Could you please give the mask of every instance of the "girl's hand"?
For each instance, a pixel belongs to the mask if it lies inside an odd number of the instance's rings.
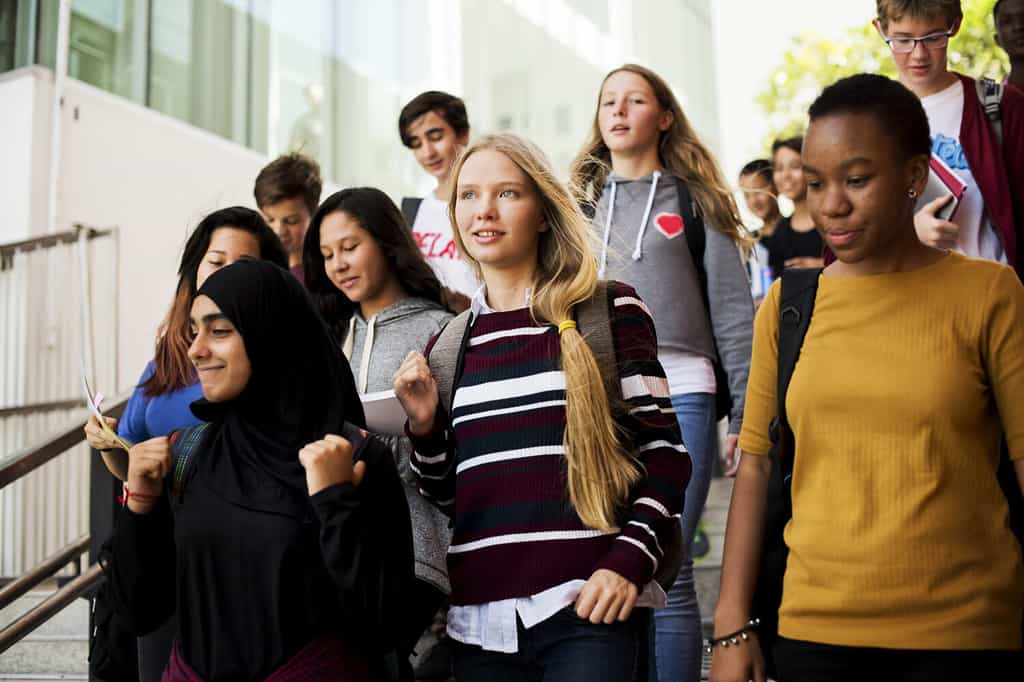
[[[957,224],[941,218],[936,215],[938,211],[945,207],[952,199],[952,195],[945,195],[937,198],[923,207],[915,213],[914,221],[916,231],[921,242],[925,244],[939,249],[950,250],[957,248],[960,229]]]
[[[732,478],[736,476],[741,458],[742,452],[738,447],[738,434],[727,434],[726,448],[723,459],[725,467],[724,476]]]
[[[100,451],[121,449],[120,444],[115,440],[103,429],[96,416],[92,414],[84,428],[87,441],[92,448]],[[104,417],[104,420],[109,427],[116,433],[118,421],[110,417]]]
[[[362,482],[367,464],[361,461],[353,464],[352,460],[353,450],[351,443],[342,437],[332,434],[328,434],[322,439],[308,444],[299,451],[299,460],[306,472],[307,484],[309,495],[312,496],[324,489],[334,485],[350,482],[357,486]]]
[[[413,351],[409,353],[394,375],[393,382],[394,391],[409,418],[409,429],[416,436],[426,436],[432,432],[439,399],[437,386],[425,358],[421,353]]]
[[[755,682],[766,682],[767,678],[765,668],[765,664],[756,633],[750,630],[747,641],[742,639],[739,645],[726,647],[715,646],[712,655],[712,664],[709,678],[710,682],[747,682],[751,679]]]
[[[170,442],[167,437],[159,437],[134,445],[128,452],[128,469],[126,483],[128,494],[127,505],[132,512],[142,514],[149,513],[155,505],[162,492],[163,482],[171,467],[171,453]]]
[[[576,612],[578,616],[595,624],[602,623],[613,624],[616,620],[625,621],[631,614],[639,594],[637,586],[633,583],[615,572],[607,569],[597,569],[585,584],[576,600]]]

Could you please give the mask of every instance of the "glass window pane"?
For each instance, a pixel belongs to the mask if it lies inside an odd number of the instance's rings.
[[[18,3],[14,0],[0,0],[0,72],[11,70],[15,65],[15,47]]]
[[[247,13],[219,0],[152,0],[150,58],[150,74],[148,102],[151,107],[242,144],[250,144],[247,118],[249,91],[249,38],[251,21]]]

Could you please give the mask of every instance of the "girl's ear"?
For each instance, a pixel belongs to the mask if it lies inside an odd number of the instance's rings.
[[[923,193],[928,182],[930,169],[930,157],[925,155],[917,155],[910,159],[907,163],[906,169],[908,182],[908,188],[913,188],[919,196]]]
[[[670,110],[664,110],[659,117],[658,125],[659,131],[663,132],[668,130],[674,122],[674,113]]]

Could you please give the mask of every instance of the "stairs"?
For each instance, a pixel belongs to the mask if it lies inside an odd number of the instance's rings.
[[[709,554],[694,566],[695,586],[701,613],[705,638],[712,636],[714,611],[717,605],[721,572],[722,555],[727,517],[734,479],[719,477],[712,478],[709,494],[702,518],[705,531],[709,537],[710,545]],[[707,679],[710,667],[710,658],[705,656],[702,669],[702,679]]]
[[[58,680],[88,680],[88,636],[89,602],[84,599],[78,599],[49,621],[0,656],[0,682]],[[0,612],[0,627],[7,625],[51,594],[56,588],[56,582],[50,581],[41,585],[39,589],[28,593]]]

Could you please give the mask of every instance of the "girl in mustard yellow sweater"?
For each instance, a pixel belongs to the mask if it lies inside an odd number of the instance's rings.
[[[995,477],[1004,433],[1018,477],[1024,487],[1024,290],[1010,267],[929,248],[917,241],[913,221],[915,201],[927,182],[930,141],[927,119],[918,99],[901,85],[884,77],[860,74],[828,87],[812,106],[803,157],[811,213],[837,260],[822,272],[811,323],[786,396],[787,415],[795,440],[793,515],[783,535],[789,548],[775,657],[781,682],[877,679],[912,680],[995,680],[1024,678],[1020,657],[1024,575],[1020,546],[1008,526],[1008,506]],[[715,637],[738,630],[748,623],[760,552],[760,536],[769,466],[769,421],[775,416],[779,298],[777,282],[759,310],[740,446],[743,453],[729,517],[720,599],[715,618]],[[754,632],[738,646],[714,647],[712,681],[765,680],[764,665]]]

